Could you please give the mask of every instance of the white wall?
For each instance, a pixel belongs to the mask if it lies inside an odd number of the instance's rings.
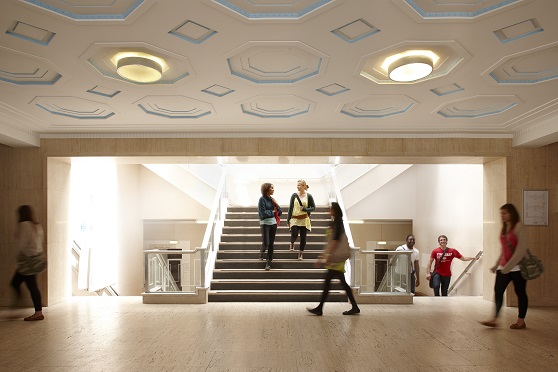
[[[431,251],[437,247],[437,237],[443,234],[449,237],[449,246],[458,249],[464,256],[474,256],[483,246],[483,165],[453,165],[415,165],[354,206],[348,209],[347,215],[350,220],[367,219],[400,219],[413,221],[413,233],[416,239],[416,247],[420,250],[421,276],[421,284],[417,290],[427,294],[433,294],[425,279],[426,269]],[[463,280],[451,295],[482,295],[482,264],[476,263],[468,278]],[[454,259],[452,266],[452,280],[456,280],[469,263]]]
[[[448,246],[456,249],[465,256],[475,256],[478,251],[483,249],[483,165],[415,165],[417,182],[416,187],[417,196],[416,207],[416,214],[413,220],[417,248],[421,251],[421,267],[425,267],[428,262],[430,252],[438,247],[437,237],[442,234],[447,236],[449,241]],[[482,266],[479,261],[473,268],[468,278],[463,280],[453,294],[460,295],[482,295]],[[452,266],[452,280],[456,280],[460,274],[469,263],[454,259]],[[426,292],[428,286],[422,286],[421,291]]]

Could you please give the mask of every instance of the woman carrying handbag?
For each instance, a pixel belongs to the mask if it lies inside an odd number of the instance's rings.
[[[343,315],[352,315],[360,313],[360,310],[353,295],[352,291],[345,279],[345,262],[350,256],[350,249],[347,237],[344,228],[342,219],[343,213],[338,203],[332,202],[330,210],[330,214],[333,219],[330,228],[328,244],[320,259],[317,264],[319,265],[321,260],[327,270],[322,294],[320,303],[317,307],[306,309],[311,313],[320,316],[323,314],[323,306],[327,299],[331,285],[331,280],[335,278],[339,279],[352,305],[351,309],[343,312]]]

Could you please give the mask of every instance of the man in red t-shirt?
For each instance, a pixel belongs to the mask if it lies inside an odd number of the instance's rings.
[[[438,240],[440,246],[432,251],[428,265],[426,278],[429,282],[431,275],[433,275],[433,287],[435,296],[440,296],[440,288],[441,286],[442,296],[447,296],[449,285],[451,278],[451,263],[454,258],[457,258],[463,261],[470,261],[475,259],[475,257],[468,257],[461,255],[461,253],[455,249],[447,247],[448,238],[444,235],[439,235]],[[431,273],[433,261],[437,266],[434,273]],[[442,261],[438,264],[440,260]]]

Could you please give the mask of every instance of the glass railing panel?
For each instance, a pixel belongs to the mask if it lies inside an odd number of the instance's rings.
[[[410,294],[410,266],[409,262],[411,252],[399,251],[367,250],[353,249],[354,254],[351,260],[353,272],[354,287],[358,287],[361,294],[379,293]]]
[[[202,286],[202,279],[205,274],[204,266],[206,252],[202,249],[197,249],[193,250],[144,250],[145,270],[145,292],[150,293],[161,293],[174,292],[195,293],[197,287]]]

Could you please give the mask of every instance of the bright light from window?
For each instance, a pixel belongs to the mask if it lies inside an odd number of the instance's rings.
[[[88,289],[91,292],[117,283],[118,253],[118,246],[117,221],[118,212],[116,196],[117,192],[116,166],[112,160],[99,158],[72,158],[70,193],[70,235],[83,249],[80,259],[80,271],[78,275],[78,289]]]

